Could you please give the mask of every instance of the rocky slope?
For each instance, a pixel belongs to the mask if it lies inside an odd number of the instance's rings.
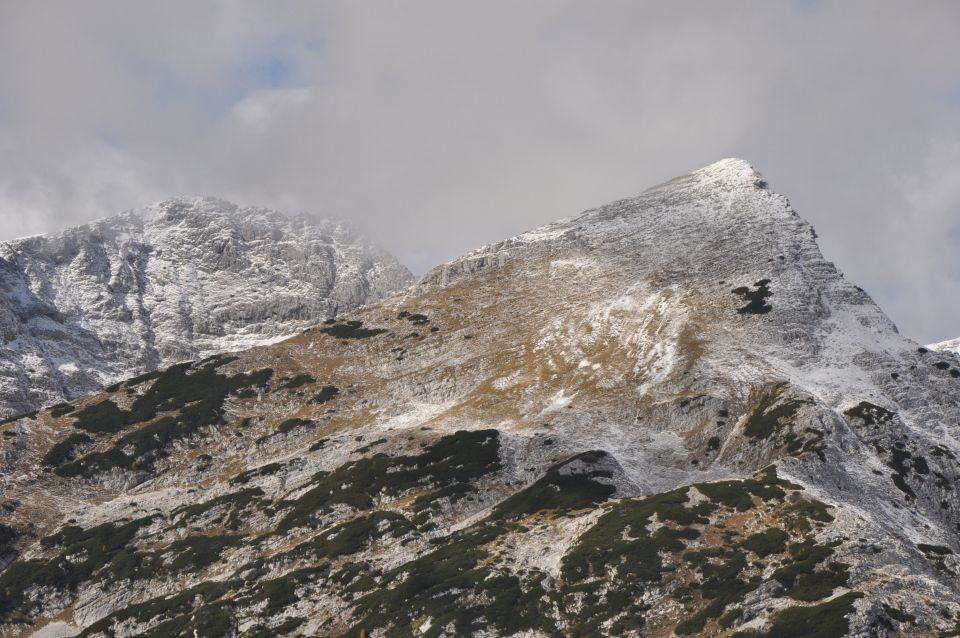
[[[948,352],[960,355],[960,338],[959,338],[932,344],[927,346],[928,349],[938,351]]]
[[[741,160],[726,160],[650,190],[471,253],[428,274],[415,288],[277,344],[217,357],[131,380],[108,392],[3,425],[4,570],[0,577],[2,635],[164,636],[843,636],[956,635],[960,630],[959,548],[960,360],[905,340],[863,291],[846,281],[819,253],[812,229]]]
[[[175,199],[51,235],[0,243],[0,415],[8,416],[86,394],[144,371],[226,350],[249,347],[294,334],[322,320],[380,299],[412,282],[411,274],[388,254],[366,242],[342,224],[303,217],[289,218],[264,209],[241,209],[226,201],[211,199]]]

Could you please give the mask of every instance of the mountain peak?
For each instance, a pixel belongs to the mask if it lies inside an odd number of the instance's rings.
[[[765,188],[766,184],[761,175],[750,163],[745,160],[737,158],[725,158],[697,170],[692,174],[697,176],[706,184],[722,184],[730,186],[753,187]]]
[[[470,252],[427,273],[421,283],[449,282],[458,277],[531,257],[537,260],[544,251],[554,256],[567,252],[578,253],[590,246],[589,259],[610,262],[607,266],[670,276],[681,274],[687,277],[704,276],[707,280],[753,276],[744,273],[755,272],[754,280],[768,278],[771,272],[781,270],[788,261],[822,262],[812,227],[796,214],[785,197],[769,190],[761,175],[746,160],[731,158],[724,159],[646,190],[635,196],[617,200]]]

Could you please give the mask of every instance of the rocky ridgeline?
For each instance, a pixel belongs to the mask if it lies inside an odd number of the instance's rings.
[[[295,334],[310,325],[377,300],[411,283],[411,274],[390,256],[338,222],[285,216],[263,209],[240,208],[226,201],[211,199],[175,199],[58,233],[0,243],[0,415],[9,416],[86,394],[145,371],[218,352],[246,348]]]
[[[638,195],[473,252],[428,274],[416,287],[278,343],[140,375],[99,394],[3,424],[0,620],[3,635],[162,636],[731,636],[746,637],[960,635],[958,456],[960,359],[905,340],[869,298],[820,256],[812,229],[745,162],[728,159]]]

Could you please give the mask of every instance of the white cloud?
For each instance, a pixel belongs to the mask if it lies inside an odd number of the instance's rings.
[[[725,156],[745,156],[817,226],[825,253],[877,298],[905,332],[927,342],[960,334],[955,294],[945,273],[960,269],[960,258],[945,239],[956,220],[958,103],[943,98],[960,86],[960,51],[955,34],[960,2],[855,1],[839,3],[673,2],[444,2],[170,2],[154,5],[107,2],[0,3],[0,213],[6,237],[48,230],[176,194],[214,194],[247,203],[354,218],[417,271],[476,246],[639,190]]]

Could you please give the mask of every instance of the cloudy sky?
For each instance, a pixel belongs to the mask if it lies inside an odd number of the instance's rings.
[[[371,2],[36,2],[9,0],[0,11],[0,239],[53,230],[174,195],[211,194],[246,204],[351,218],[418,273],[470,248],[626,195],[726,156],[745,157],[817,228],[825,254],[876,298],[908,336],[927,342],[960,334],[960,2],[915,1],[627,2],[499,1]]]

